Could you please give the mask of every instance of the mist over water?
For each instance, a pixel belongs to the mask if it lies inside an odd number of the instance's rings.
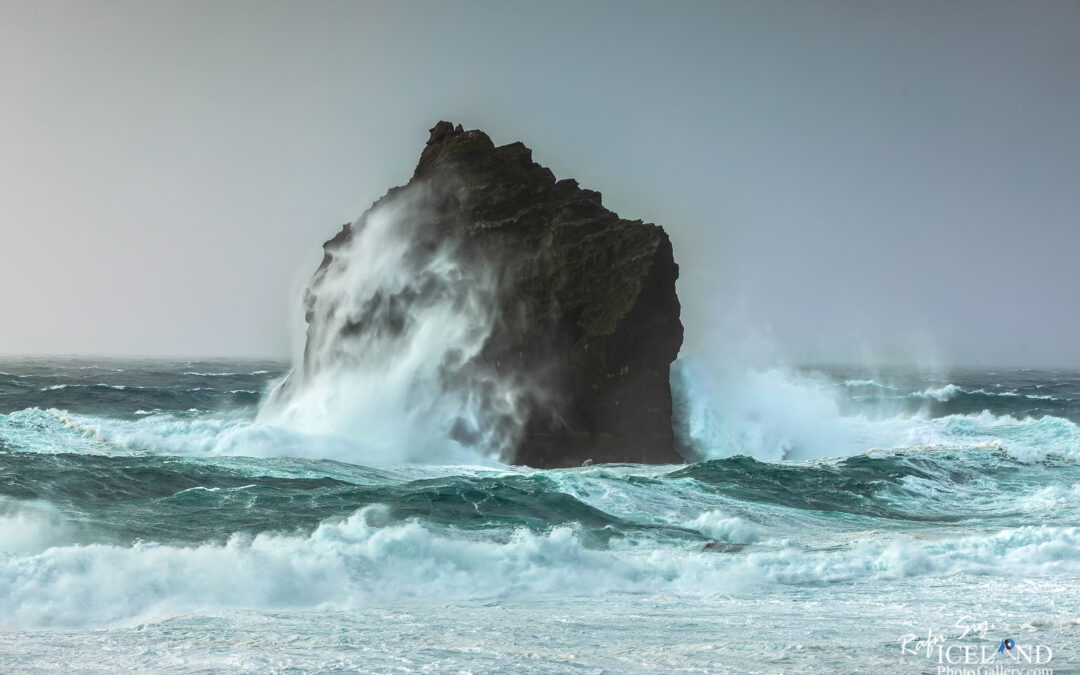
[[[500,295],[495,271],[487,261],[461,257],[457,241],[435,227],[439,215],[432,210],[428,185],[414,184],[387,197],[350,227],[351,235],[329,246],[325,260],[304,296],[309,328],[303,359],[263,403],[258,421],[313,433],[342,435],[356,440],[361,450],[349,460],[381,464],[400,462],[488,463],[511,455],[526,414],[519,400],[523,382],[521,374],[479,363],[479,355],[496,321]]]
[[[1009,369],[1001,372],[969,370],[939,376],[913,368],[879,368],[871,375],[852,367],[833,367],[829,373],[822,369],[717,365],[704,358],[682,357],[672,367],[674,421],[692,461],[746,455],[765,460],[802,460],[851,455],[873,449],[960,447],[980,443],[1005,449],[1016,457],[1044,457],[1048,452],[1076,458],[1080,452],[1080,433],[1076,424],[1079,398],[1067,375],[1056,372]]]
[[[836,398],[821,377],[778,368],[762,370],[733,367],[710,368],[706,361],[684,356],[672,368],[674,423],[693,459],[708,459],[741,454],[767,460],[806,459],[849,454],[865,449],[854,436],[853,419],[844,417]]]
[[[319,438],[316,450],[300,453],[372,465],[407,463],[496,465],[510,456],[529,411],[523,401],[537,386],[521,373],[481,361],[481,353],[497,322],[502,290],[493,262],[463,255],[461,243],[440,228],[439,196],[430,185],[419,183],[393,191],[326,245],[326,258],[309,285],[303,300],[309,326],[304,353],[259,406],[258,423]],[[834,372],[789,366],[781,355],[739,336],[745,333],[730,326],[720,348],[708,352],[699,335],[689,334],[683,356],[672,366],[674,421],[686,459],[697,461],[744,455],[763,460],[807,460],[856,454],[871,449],[964,445],[981,433],[965,431],[964,417],[992,409],[1006,413],[978,423],[991,430],[981,442],[998,443],[998,433],[1010,436],[1012,453],[1045,453],[1038,440],[1021,439],[1033,426],[1058,424],[1071,440],[1075,425],[1065,417],[1054,423],[1032,421],[1032,415],[1060,417],[1069,401],[1038,390],[1016,391],[995,383],[955,384],[943,367],[854,369],[839,382]],[[691,330],[702,328],[702,317],[694,317]]]

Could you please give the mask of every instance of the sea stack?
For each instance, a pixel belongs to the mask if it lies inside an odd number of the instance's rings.
[[[327,368],[349,368],[349,361],[326,356],[347,351],[347,341],[409,339],[412,307],[444,301],[466,313],[482,303],[490,312],[468,346],[439,350],[435,373],[424,386],[458,390],[449,400],[470,410],[444,423],[446,437],[464,445],[475,445],[507,462],[541,468],[576,466],[589,462],[681,463],[675,448],[669,369],[681,346],[683,334],[676,288],[678,272],[669,238],[659,225],[622,219],[602,205],[600,192],[580,188],[574,179],[557,180],[551,171],[533,161],[531,150],[520,142],[496,147],[485,133],[442,121],[434,126],[409,184],[391,190],[360,218],[324,244],[326,255],[307,292],[308,342],[304,360],[274,396],[280,400]],[[348,301],[339,280],[349,278],[342,266],[357,264],[355,251],[346,256],[375,213],[392,209],[408,233],[408,265],[416,265],[416,283],[355,295],[364,301]],[[444,290],[462,276],[484,280],[485,295]],[[436,251],[450,251],[460,269],[431,276]],[[369,250],[367,259],[378,260],[379,252]],[[499,442],[492,442],[492,430],[498,430]]]

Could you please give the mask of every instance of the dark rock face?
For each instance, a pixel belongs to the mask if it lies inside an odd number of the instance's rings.
[[[512,449],[502,448],[503,460],[543,468],[606,462],[681,463],[675,450],[669,370],[684,337],[675,285],[678,273],[669,238],[660,226],[622,219],[602,206],[600,193],[580,188],[574,179],[556,180],[551,171],[532,161],[531,151],[520,142],[496,147],[485,133],[440,121],[433,129],[409,185],[391,190],[371,210],[410,193],[412,219],[423,220],[415,245],[420,252],[450,240],[466,265],[489,265],[498,274],[495,320],[481,350],[462,369],[512,374],[526,384],[514,418],[518,427]],[[325,244],[326,256],[308,294],[318,294],[320,276],[335,263],[335,254],[364,226],[367,214]],[[448,435],[468,444],[470,433],[450,430]],[[371,330],[361,321],[348,330]]]

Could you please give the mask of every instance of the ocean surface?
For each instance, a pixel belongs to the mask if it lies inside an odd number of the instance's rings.
[[[475,672],[941,672],[938,667],[1080,670],[1080,373],[1049,370],[984,369],[931,374],[914,369],[870,372],[854,368],[776,369],[707,375],[691,361],[679,362],[673,374],[679,431],[694,462],[672,466],[607,465],[538,472],[481,458],[451,466],[383,451],[388,428],[344,435],[281,427],[257,418],[261,401],[288,370],[282,362],[52,359],[0,359],[0,669],[4,672],[89,670]],[[1007,637],[1015,648],[996,652]]]

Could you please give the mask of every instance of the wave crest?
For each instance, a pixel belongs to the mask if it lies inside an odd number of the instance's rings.
[[[1018,392],[991,393],[984,390],[966,390],[953,383],[894,397],[847,400],[836,386],[821,375],[797,373],[777,368],[759,371],[727,369],[719,373],[710,373],[693,359],[681,359],[673,365],[672,376],[675,426],[689,459],[700,460],[745,455],[764,460],[800,460],[853,455],[876,448],[1000,446],[1018,458],[1032,460],[1048,456],[1080,457],[1080,428],[1071,420],[1055,415],[995,415],[988,411],[932,417],[928,410],[905,407],[905,399],[926,399],[944,403],[962,396],[991,399],[1020,397]],[[860,386],[873,380],[855,381]]]
[[[863,579],[893,579],[914,576],[945,576],[963,572],[1031,575],[1080,569],[1080,530],[1074,527],[1019,527],[984,536],[970,536],[929,541],[905,536],[857,541],[839,550],[810,550],[794,546],[751,547],[738,554],[699,553],[699,548],[676,550],[637,546],[596,549],[585,546],[573,527],[559,525],[542,534],[520,529],[501,541],[453,538],[413,522],[382,527],[383,507],[369,506],[347,518],[324,521],[311,534],[275,533],[231,537],[227,543],[185,547],[142,544],[126,547],[97,544],[61,546],[27,557],[0,556],[0,623],[6,627],[81,626],[150,619],[187,611],[220,608],[356,608],[409,597],[431,601],[454,601],[512,597],[595,596],[610,592],[739,593],[762,584],[834,583]]]

